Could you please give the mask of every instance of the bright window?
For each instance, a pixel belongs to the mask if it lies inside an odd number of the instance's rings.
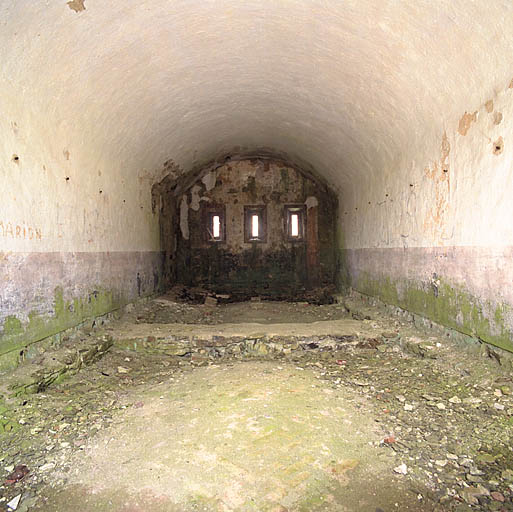
[[[221,231],[220,226],[220,216],[215,214],[212,218],[212,234],[214,239],[216,239],[220,238]]]
[[[244,206],[244,238],[246,243],[255,242],[265,242],[267,238],[266,211],[266,206]]]
[[[251,216],[251,237],[254,238],[258,238],[259,236],[259,217],[256,213]]]
[[[291,236],[294,237],[298,237],[299,235],[299,216],[296,212],[291,215]]]
[[[302,241],[305,237],[305,209],[304,205],[287,205],[285,208],[285,225],[286,235],[289,241]]]
[[[207,241],[212,242],[224,242],[226,237],[225,236],[225,213],[223,207],[219,207],[214,209],[208,209],[206,212],[206,237]]]

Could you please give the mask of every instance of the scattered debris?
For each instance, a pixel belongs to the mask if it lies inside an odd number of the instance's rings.
[[[394,472],[400,474],[405,475],[408,473],[408,469],[406,464],[402,464],[394,468]]]
[[[214,306],[218,304],[218,301],[216,297],[208,296],[206,296],[204,302],[205,305],[208,306]]]
[[[9,511],[13,511],[17,510],[19,504],[21,499],[22,494],[19,494],[7,503],[7,510]]]
[[[21,480],[29,473],[29,468],[25,465],[18,465],[14,467],[14,471],[10,474],[7,477],[5,482],[6,484],[11,485]]]
[[[79,335],[62,351],[48,352],[4,378],[0,399],[0,455],[11,495],[5,496],[4,506],[22,484],[24,492],[15,510],[23,509],[29,492],[38,493],[44,483],[38,476],[61,483],[68,473],[67,454],[84,449],[89,439],[112,422],[120,409],[142,409],[144,402],[127,398],[132,382],[157,383],[203,366],[229,364],[252,357],[280,360],[281,369],[289,363],[306,371],[314,371],[334,389],[341,387],[351,388],[360,399],[363,407],[372,409],[381,432],[375,447],[390,456],[390,468],[399,475],[408,475],[422,493],[423,501],[434,500],[433,510],[454,510],[470,506],[480,510],[508,510],[513,507],[513,401],[509,358],[501,353],[499,366],[495,357],[482,357],[483,352],[421,330],[409,323],[383,313],[366,305],[347,303],[318,306],[289,303],[278,304],[261,299],[241,304],[231,302],[233,297],[215,296],[218,307],[204,307],[203,302],[208,293],[188,290],[188,297],[202,297],[197,303],[182,302],[166,297],[141,303],[128,312],[123,322],[150,324],[142,341],[130,351],[114,343],[110,331],[115,327]],[[217,337],[207,346],[198,341],[195,353],[191,353],[191,340],[176,339],[166,346],[158,322],[178,323],[186,320],[192,324],[219,324],[231,315],[239,322],[282,318],[294,322],[344,318],[358,326],[354,337],[317,336],[301,339],[287,336],[274,340]],[[85,348],[104,346],[103,359],[92,350],[88,370],[78,373],[74,370],[87,364],[79,342],[82,337]],[[364,320],[355,323],[348,311],[360,311]],[[70,368],[69,372],[52,376],[63,366]],[[21,459],[27,466],[19,472],[21,465],[14,466]],[[361,335],[373,328],[373,336]],[[52,362],[49,353],[59,355]],[[131,413],[143,414],[146,409]]]

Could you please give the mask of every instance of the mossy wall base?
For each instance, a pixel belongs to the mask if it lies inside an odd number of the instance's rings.
[[[0,281],[5,283],[0,292],[0,369],[14,367],[21,360],[41,352],[46,346],[58,343],[60,333],[85,323],[91,323],[95,318],[102,317],[128,303],[158,291],[161,285],[162,257],[160,253],[120,253],[18,253],[2,254],[3,264],[0,270]]]
[[[363,249],[343,251],[343,259],[350,277],[350,284],[356,290],[364,294],[377,297],[387,304],[392,304],[427,318],[437,323],[501,348],[513,352],[513,302],[509,296],[511,290],[507,284],[512,282],[508,265],[510,249],[500,251],[496,248],[417,248],[413,249]]]

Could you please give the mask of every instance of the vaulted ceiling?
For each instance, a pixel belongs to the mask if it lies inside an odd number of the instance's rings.
[[[421,158],[427,140],[439,145],[445,122],[482,103],[511,77],[511,49],[513,45],[513,4],[508,0],[475,1],[461,0],[277,0],[141,0],[137,2],[88,0],[57,1],[7,0],[0,5],[0,104],[2,115],[31,127],[25,138],[42,138],[48,150],[60,155],[64,146],[83,162],[100,162],[128,173],[159,168],[169,158],[185,171],[228,151],[269,147],[313,166],[338,188],[369,176],[393,170],[405,158]]]

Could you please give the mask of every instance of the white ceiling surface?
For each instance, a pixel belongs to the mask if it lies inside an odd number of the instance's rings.
[[[127,173],[159,168],[169,158],[186,170],[234,147],[271,147],[311,164],[337,188],[392,171],[403,160],[416,158],[429,139],[439,146],[445,123],[477,108],[512,79],[513,2],[506,0],[181,0],[119,1],[85,0],[85,10],[75,13],[64,0],[1,0],[0,7],[0,107],[19,124],[27,123],[27,137],[40,137],[58,155],[66,148],[79,160],[108,162]]]

